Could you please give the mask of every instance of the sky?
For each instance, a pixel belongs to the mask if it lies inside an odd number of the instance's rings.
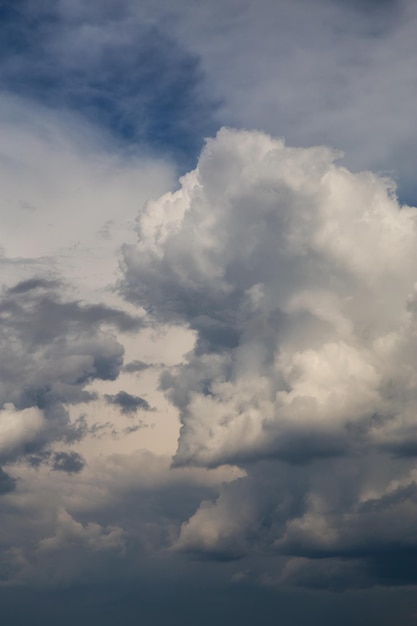
[[[234,624],[413,626],[417,619],[417,312],[416,53],[417,6],[413,0],[181,0],[36,0],[1,0],[0,9],[0,617],[2,624],[47,626],[139,624],[144,626]]]

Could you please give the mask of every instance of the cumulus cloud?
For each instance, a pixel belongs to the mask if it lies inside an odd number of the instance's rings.
[[[415,315],[412,308],[417,260],[416,209],[397,204],[391,182],[369,173],[352,174],[334,163],[335,156],[328,148],[294,149],[261,133],[222,130],[204,149],[197,169],[183,178],[180,190],[149,204],[139,221],[139,245],[125,248],[125,293],[128,298],[143,305],[159,319],[187,323],[197,334],[196,348],[176,374],[163,376],[162,383],[181,412],[182,430],[176,462],[210,465],[247,458],[274,455],[296,461],[339,452],[388,435],[393,423],[406,422],[414,405],[416,386],[414,371]]]
[[[263,133],[222,129],[203,149],[197,168],[182,178],[179,190],[149,203],[139,217],[137,246],[125,246],[123,292],[128,299],[144,307],[158,322],[184,324],[194,332],[197,340],[185,363],[161,375],[161,386],[179,411],[182,426],[174,464],[211,467],[234,462],[245,468],[248,476],[227,486],[215,500],[204,501],[182,528],[173,548],[202,558],[233,559],[267,548],[298,561],[282,572],[280,580],[305,585],[317,559],[326,559],[319,572],[324,587],[337,567],[340,587],[352,585],[357,560],[362,585],[410,578],[406,563],[396,576],[392,571],[403,549],[414,550],[414,540],[408,530],[416,523],[411,486],[398,493],[398,515],[394,512],[388,477],[373,497],[365,494],[376,486],[375,472],[391,455],[404,456],[404,464],[391,460],[391,470],[410,482],[409,462],[417,386],[415,375],[416,325],[417,210],[411,206],[399,206],[392,181],[368,172],[352,173],[335,163],[337,155],[325,147],[294,149]],[[335,497],[337,486],[346,486],[346,500]],[[370,511],[377,507],[379,531],[374,533],[376,521]],[[352,468],[361,457],[362,478]],[[287,463],[292,470],[285,470],[286,482],[279,477]],[[383,560],[383,545],[391,556]],[[331,487],[326,472],[334,478]]]

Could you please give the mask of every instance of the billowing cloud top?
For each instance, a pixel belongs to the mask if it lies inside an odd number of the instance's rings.
[[[295,149],[262,133],[223,129],[204,149],[196,169],[182,178],[180,190],[149,203],[139,219],[139,245],[124,248],[125,294],[161,320],[187,324],[197,335],[196,346],[185,365],[163,378],[163,385],[181,413],[182,429],[175,463],[211,466],[273,456],[293,462],[305,462],[314,457],[330,456],[369,445],[384,446],[404,454],[409,446],[417,389],[415,374],[416,323],[417,210],[397,203],[392,182],[368,172],[353,174],[334,163],[336,155],[327,148]]]
[[[124,247],[124,279],[121,285],[126,298],[144,307],[155,322],[185,325],[195,335],[195,344],[183,363],[161,375],[161,386],[178,409],[182,426],[173,468],[199,466],[208,468],[236,463],[246,474],[221,487],[217,498],[203,500],[172,541],[171,550],[202,560],[225,562],[246,559],[248,567],[238,572],[238,580],[257,580],[272,587],[290,585],[339,589],[415,583],[417,506],[415,461],[416,351],[417,209],[399,204],[392,181],[369,172],[353,173],[335,163],[338,155],[326,147],[291,148],[263,133],[223,129],[205,146],[196,169],[182,178],[180,189],[148,204],[138,217],[138,244]],[[267,560],[269,572],[258,578],[251,571]]]

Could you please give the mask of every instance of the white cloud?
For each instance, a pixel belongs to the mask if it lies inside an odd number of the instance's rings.
[[[139,219],[139,245],[125,247],[125,291],[128,297],[150,309],[159,319],[187,323],[199,334],[196,347],[175,375],[161,380],[181,412],[182,427],[176,462],[213,465],[248,457],[275,454],[290,458],[301,445],[305,456],[328,453],[356,445],[366,436],[377,414],[383,423],[392,423],[415,395],[416,384],[414,376],[415,314],[410,306],[416,280],[417,254],[416,208],[398,206],[390,181],[369,173],[353,174],[334,164],[334,156],[328,148],[294,149],[261,133],[223,130],[205,147],[196,170],[184,177],[180,190],[150,203]],[[388,398],[388,386],[395,390]]]

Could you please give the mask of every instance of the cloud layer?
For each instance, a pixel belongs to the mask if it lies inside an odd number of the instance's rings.
[[[112,624],[116,622],[227,624],[328,624],[411,625],[415,620],[417,488],[415,411],[417,404],[417,223],[415,167],[415,67],[417,10],[412,0],[213,0],[209,3],[153,1],[0,0],[0,224],[0,622],[8,623]]]

